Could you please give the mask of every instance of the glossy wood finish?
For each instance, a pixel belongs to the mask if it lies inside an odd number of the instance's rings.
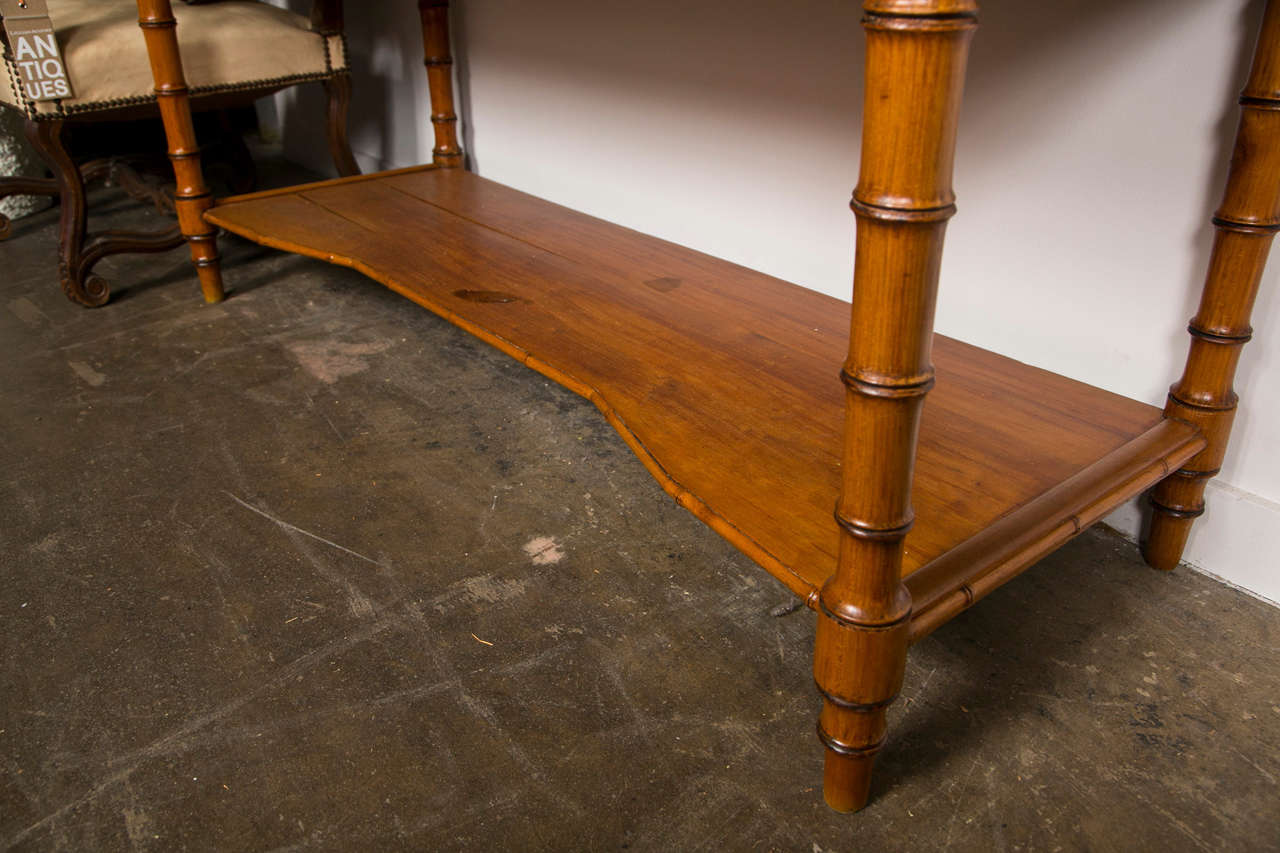
[[[831,517],[840,486],[843,392],[833,369],[848,352],[847,303],[543,201],[460,170],[427,167],[272,191],[221,201],[206,215],[213,223],[258,242],[352,267],[382,282],[594,402],[675,499],[811,602],[836,565],[839,538]],[[1019,509],[1161,423],[1158,410],[939,336],[935,346],[939,386],[923,416],[916,501],[919,520],[906,541],[905,571],[912,572],[965,541],[1012,510]],[[1184,459],[1196,450],[1189,428],[1183,435]]]
[[[457,117],[454,102],[452,77],[453,65],[448,22],[449,0],[419,0],[419,10],[423,29],[424,63],[426,67],[432,110],[431,117],[435,138],[433,163],[446,169],[463,166],[463,155],[457,139]]]
[[[1279,56],[1261,49],[1250,88],[1204,305],[1195,322],[1192,361],[1166,413],[931,333],[944,227],[954,210],[951,170],[966,54],[978,12],[974,0],[866,0],[867,60],[862,169],[852,205],[859,224],[852,305],[548,203],[450,167],[460,165],[449,65],[447,2],[420,1],[437,140],[434,165],[230,199],[207,213],[208,220],[256,241],[358,269],[594,402],[670,495],[796,591],[819,613],[813,672],[824,701],[818,731],[827,751],[824,795],[837,810],[859,809],[867,800],[872,760],[885,735],[885,713],[901,682],[907,647],[1136,494],[1162,481],[1180,487],[1197,460],[1212,459],[1229,423],[1230,379],[1267,244],[1280,221],[1280,200],[1273,195],[1280,145],[1270,147]],[[1273,2],[1263,40],[1273,44],[1279,26]],[[840,388],[831,367],[843,359]]]
[[[1140,493],[1167,476],[1205,447],[1206,441],[1192,425],[1167,418],[1142,435],[1022,507],[1006,515],[909,576],[905,584],[912,598],[911,642],[925,636],[1106,515],[1127,498]]]
[[[955,210],[950,178],[968,47],[976,22],[974,4],[866,2],[864,23],[867,39],[861,170],[852,205],[858,221],[849,347],[841,377],[846,387],[841,492],[834,516],[841,534],[837,568],[821,588],[813,676],[824,701],[817,731],[826,751],[824,795],[829,806],[843,812],[861,808],[868,800],[872,765],[884,739],[886,709],[900,690],[910,636],[911,596],[902,582],[903,544],[913,524],[911,493],[920,421],[925,396],[933,386],[932,331],[945,224]]]
[[[216,239],[218,230],[205,221],[203,214],[212,204],[212,195],[201,170],[199,149],[196,142],[187,87],[183,72],[176,33],[176,24],[169,0],[137,0],[139,23],[145,38],[160,110],[176,178],[175,205],[180,230],[187,240],[205,300],[211,303],[220,301],[224,294]]]
[[[1200,306],[1188,329],[1192,338],[1184,374],[1170,389],[1165,416],[1196,425],[1208,439],[1208,447],[1162,483],[1151,493],[1152,521],[1144,546],[1144,557],[1153,566],[1167,570],[1177,567],[1195,518],[1204,512],[1204,491],[1209,479],[1217,474],[1223,461],[1238,399],[1232,385],[1241,350],[1251,336],[1250,316],[1274,235],[1280,228],[1280,2],[1270,0],[1267,5],[1250,76],[1240,99],[1241,113],[1225,194],[1213,220],[1216,234]]]

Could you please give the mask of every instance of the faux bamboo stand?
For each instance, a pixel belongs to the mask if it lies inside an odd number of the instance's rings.
[[[900,688],[908,647],[1131,497],[1154,486],[1155,519],[1144,553],[1161,569],[1177,565],[1191,519],[1202,511],[1203,487],[1222,459],[1235,401],[1232,378],[1271,238],[1280,225],[1280,0],[1268,4],[1224,201],[1214,220],[1219,230],[1185,375],[1173,388],[1165,412],[932,333],[945,224],[955,211],[950,177],[967,53],[976,24],[976,0],[865,0],[866,70],[861,175],[851,204],[858,223],[852,305],[528,196],[464,171],[453,99],[447,0],[420,0],[435,139],[433,164],[210,202],[201,181],[165,0],[139,0],[179,182],[180,213],[207,296],[217,297],[214,225],[261,243],[355,268],[591,400],[674,499],[777,577],[817,612],[814,676],[823,702],[817,730],[826,754],[825,797],[832,808],[855,811],[867,802],[872,763],[885,738],[887,710]]]

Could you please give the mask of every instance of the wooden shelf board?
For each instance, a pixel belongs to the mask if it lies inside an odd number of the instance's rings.
[[[426,168],[347,179],[225,200],[206,214],[213,223],[257,242],[356,268],[594,402],[670,494],[799,594],[807,596],[834,570],[837,536],[832,514],[838,489],[844,390],[837,374],[848,348],[848,304],[698,252],[593,218],[458,170]],[[967,541],[1001,518],[1020,511],[1018,523],[1058,531],[1079,503],[1061,500],[1061,485],[1092,468],[1113,507],[1147,484],[1134,470],[1159,471],[1194,454],[1200,441],[1189,427],[1165,428],[1160,441],[1138,440],[1161,422],[1160,410],[938,335],[934,349],[937,383],[924,408],[913,496],[917,521],[906,542],[905,571],[912,573]],[[1120,475],[1096,475],[1105,456]],[[1107,509],[1090,498],[1091,513]]]

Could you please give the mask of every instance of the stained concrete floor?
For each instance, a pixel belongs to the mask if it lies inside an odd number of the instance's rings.
[[[1143,567],[1133,546],[1103,529],[1088,532],[914,649],[869,809],[841,817],[822,805],[810,659],[813,618],[806,610],[774,616],[789,593],[668,499],[591,406],[355,273],[224,239],[230,300],[204,307],[183,252],[111,259],[100,267],[115,283],[116,301],[92,312],[66,302],[55,283],[56,211],[19,222],[0,254],[0,847],[27,850],[890,850],[1259,850],[1280,848],[1280,611],[1186,569],[1167,576]],[[151,218],[128,200],[98,193],[109,223]]]

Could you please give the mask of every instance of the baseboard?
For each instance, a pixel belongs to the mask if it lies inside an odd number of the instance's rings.
[[[1226,484],[1211,481],[1206,492],[1206,513],[1194,523],[1183,558],[1187,565],[1276,606],[1280,606],[1280,504]],[[1124,504],[1103,519],[1104,523],[1132,541],[1138,541],[1147,515],[1144,496]]]

